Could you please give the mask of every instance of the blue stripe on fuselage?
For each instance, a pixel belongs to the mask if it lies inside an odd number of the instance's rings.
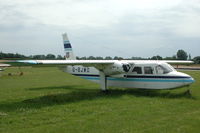
[[[128,78],[117,78],[107,77],[108,80],[115,81],[128,81],[143,82],[194,82],[194,80],[193,80],[189,77],[184,77],[176,76],[178,77],[174,76],[175,77],[169,76],[171,77],[170,79],[168,75],[168,77],[165,78],[165,76],[130,76],[132,77],[128,76],[126,77]],[[90,80],[100,80],[99,75],[92,75],[78,74],[74,74],[72,75],[78,76],[85,79]]]

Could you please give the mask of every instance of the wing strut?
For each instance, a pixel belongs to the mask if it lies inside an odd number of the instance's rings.
[[[100,79],[101,90],[103,91],[107,91],[107,79],[105,73],[101,71],[99,71]]]

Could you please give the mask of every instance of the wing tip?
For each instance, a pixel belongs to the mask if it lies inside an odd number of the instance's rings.
[[[38,64],[39,63],[35,60],[18,60],[15,62],[22,63],[34,64]]]

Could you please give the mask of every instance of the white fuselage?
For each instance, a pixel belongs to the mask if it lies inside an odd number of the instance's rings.
[[[178,72],[172,68],[169,64],[165,63],[162,63],[150,62],[148,63],[139,63],[135,64],[129,68],[129,70],[125,73],[109,75],[106,75],[106,78],[107,86],[119,87],[130,88],[152,89],[167,89],[176,88],[184,86],[189,85],[194,82],[194,79],[190,76],[186,74],[179,72]],[[99,70],[94,67],[86,67],[79,65],[76,65],[72,66],[67,66],[65,72],[67,72],[71,74],[97,83],[101,83],[100,82]],[[112,69],[117,69],[112,67],[111,66],[110,71],[112,71]]]

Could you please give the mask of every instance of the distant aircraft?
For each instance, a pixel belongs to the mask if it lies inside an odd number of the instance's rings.
[[[16,62],[35,64],[56,64],[54,65],[60,64],[64,65],[64,71],[71,74],[100,84],[102,91],[107,91],[109,86],[129,88],[153,89],[169,89],[176,88],[184,86],[188,86],[194,82],[194,80],[191,76],[184,73],[178,72],[170,65],[167,63],[194,63],[191,61],[176,61],[164,60],[160,61],[144,60],[76,60],[76,57],[73,52],[71,44],[68,38],[66,33],[63,34],[63,40],[66,60],[19,60]]]
[[[12,66],[8,64],[0,64],[0,71],[2,71],[7,67]]]

